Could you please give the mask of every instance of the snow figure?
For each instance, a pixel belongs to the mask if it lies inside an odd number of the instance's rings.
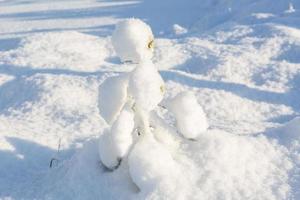
[[[150,111],[154,109],[163,98],[164,86],[163,80],[151,60],[153,52],[153,35],[150,27],[140,20],[136,19],[131,19],[123,21],[117,25],[112,38],[112,42],[115,49],[122,61],[126,62],[139,63],[132,72],[108,79],[99,87],[99,107],[100,113],[110,127],[106,129],[100,138],[99,153],[101,161],[108,169],[112,170],[118,167],[122,159],[126,155],[132,144],[133,140],[133,134],[135,127],[140,135],[150,131],[148,116]]]
[[[99,146],[99,153],[102,164],[107,168],[111,170],[118,168],[123,158],[128,157],[129,172],[134,183],[141,189],[152,188],[155,184],[170,183],[175,182],[171,180],[179,174],[179,168],[172,156],[172,150],[164,145],[169,142],[160,141],[167,137],[155,136],[158,134],[164,134],[169,129],[165,122],[158,115],[154,114],[156,109],[163,98],[165,90],[164,82],[157,69],[151,60],[153,52],[154,40],[152,32],[150,27],[139,19],[128,19],[121,22],[117,25],[112,37],[112,43],[117,54],[123,62],[131,62],[136,67],[131,72],[107,79],[99,88],[99,107],[100,113],[109,126],[100,137]],[[189,92],[184,92],[171,100],[169,106],[165,106],[174,114],[176,120],[176,124],[181,135],[189,139],[195,139],[199,134],[204,132],[208,127],[204,112],[193,94]]]

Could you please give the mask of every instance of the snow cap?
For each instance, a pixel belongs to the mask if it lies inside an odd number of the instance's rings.
[[[112,43],[115,50],[117,54],[120,58],[122,62],[127,62],[127,61],[135,63],[140,63],[141,60],[151,59],[153,55],[154,37],[150,26],[145,23],[139,19],[131,18],[122,21],[117,24],[112,36]]]

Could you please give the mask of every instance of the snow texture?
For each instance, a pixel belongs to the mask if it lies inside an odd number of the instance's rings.
[[[159,103],[163,99],[164,91],[164,82],[158,71],[155,66],[152,62],[147,60],[143,60],[142,62],[137,65],[137,66],[130,74],[128,89],[129,95],[133,97],[137,108],[143,111],[148,112],[154,109]]]
[[[99,101],[98,103],[100,114],[105,120],[108,124],[109,124],[113,123],[116,119],[116,117],[120,114],[121,110],[124,106],[127,100],[128,76],[128,74],[121,74],[121,75],[113,77],[111,77],[107,79],[100,85],[99,90]]]
[[[115,150],[118,157],[121,158],[125,156],[130,148],[133,142],[132,134],[134,127],[134,114],[130,107],[127,107],[123,109],[118,118],[113,124],[111,128],[111,133],[112,143],[116,146]]]
[[[147,193],[157,187],[164,187],[168,188],[176,183],[176,179],[179,175],[179,169],[176,162],[175,162],[170,153],[163,145],[156,141],[152,134],[144,134],[138,140],[129,156],[128,162],[129,166],[129,171],[133,181],[140,188],[143,193]]]
[[[204,112],[202,108],[198,103],[196,98],[192,92],[182,92],[169,101],[167,105],[168,109],[175,115],[176,123],[178,129],[182,135],[186,138],[191,139],[195,139],[202,133],[206,131],[208,127],[208,123],[206,118],[206,114]]]
[[[283,137],[281,141],[282,142],[284,142],[285,146],[290,147],[291,147],[293,143],[299,143],[300,141],[300,117],[297,117],[287,123],[285,126],[280,129],[280,136]]]
[[[277,0],[275,4],[273,0],[221,0],[185,1],[181,0],[101,1],[92,0],[84,1],[67,0],[49,1],[0,0],[0,184],[0,199],[28,200],[35,199],[139,199],[180,199],[227,200],[237,199],[300,200],[300,145],[299,137],[300,95],[299,91],[300,63],[300,1]],[[129,150],[136,151],[131,170],[126,155],[117,169],[111,172],[100,163],[98,138],[108,137],[106,118],[100,116],[104,106],[97,107],[102,102],[107,107],[103,100],[106,95],[98,94],[99,86],[115,76],[132,71],[135,65],[121,64],[113,47],[112,36],[115,25],[131,17],[138,18],[150,25],[156,38],[154,51],[144,51],[153,61],[165,83],[165,101],[185,91],[192,91],[206,115],[210,128],[195,141],[183,139],[177,135],[175,127],[166,125],[174,123],[174,116],[160,108],[151,111],[150,124],[157,124],[151,129],[154,138],[141,140],[145,145],[133,142]],[[106,158],[110,166],[118,164],[116,152],[110,150],[111,146],[106,143],[101,147],[115,155]],[[155,176],[147,175],[149,182],[145,182],[137,175],[155,171]],[[176,34],[177,24],[189,31],[183,34]],[[160,167],[161,171],[153,164],[164,159],[169,160]],[[125,142],[121,152],[125,152],[129,143]],[[106,101],[118,100],[112,94]],[[49,168],[49,162],[54,159],[53,167]],[[136,186],[131,177],[135,177]],[[111,112],[119,114],[118,110]]]
[[[9,64],[40,69],[46,68],[51,69],[68,69],[71,65],[75,71],[96,71],[105,58],[109,55],[111,50],[108,47],[107,41],[102,40],[95,36],[88,35],[73,31],[67,32],[58,32],[43,34],[36,34],[26,38],[21,42],[20,47],[4,54],[4,59]],[[85,52],[81,50],[85,48]]]
[[[128,109],[127,105],[121,112],[116,120],[112,125],[110,129],[106,129],[104,133],[101,135],[99,143],[99,153],[101,161],[108,169],[113,169],[119,165],[123,157],[126,156],[133,142],[132,134],[134,127],[134,115],[130,107]]]

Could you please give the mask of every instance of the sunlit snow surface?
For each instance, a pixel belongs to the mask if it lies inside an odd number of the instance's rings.
[[[210,199],[300,199],[300,123],[299,119],[300,99],[300,5],[298,1],[279,0],[275,3],[270,0],[215,1],[211,0],[197,1],[161,0],[129,1],[73,1],[0,0],[0,199]],[[132,70],[132,65],[122,65],[114,53],[110,39],[114,24],[126,17],[137,17],[143,19],[152,27],[156,38],[155,43],[154,61],[166,83],[166,98],[172,98],[180,92],[189,90],[194,92],[209,121],[210,129],[199,137],[197,141],[189,141],[164,128],[155,133],[157,149],[150,151],[146,144],[140,147],[135,158],[146,156],[155,171],[160,166],[162,173],[169,177],[168,173],[172,172],[172,179],[166,178],[163,185],[152,181],[139,190],[130,177],[126,159],[115,172],[108,172],[99,161],[97,140],[107,123],[99,115],[98,102],[102,100],[98,95],[98,87],[108,77]],[[175,162],[171,165],[156,163],[165,158],[159,153],[166,150],[170,152]],[[143,163],[134,167],[139,173],[151,166],[143,167]],[[54,158],[53,167],[49,168],[50,160]],[[178,34],[178,27],[185,29]],[[158,110],[161,116],[165,111]]]

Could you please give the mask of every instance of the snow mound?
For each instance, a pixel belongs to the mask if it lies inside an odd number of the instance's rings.
[[[97,152],[98,144],[98,139],[85,142],[84,146],[75,153],[72,158],[62,163],[59,167],[50,169],[45,175],[44,173],[41,183],[33,193],[37,199],[57,199],[61,200],[66,199],[74,199],[78,200],[83,199],[123,199],[128,200],[133,198],[137,191],[137,189],[130,179],[127,165],[122,165],[112,173],[106,170],[99,160],[98,150]]]
[[[116,28],[112,36],[112,43],[117,54],[120,58],[122,62],[129,61],[136,63],[139,63],[141,60],[150,59],[152,58],[154,41],[154,37],[151,28],[147,24],[142,21],[138,19],[131,18],[126,20],[122,21],[116,25]]]
[[[293,165],[287,155],[287,150],[274,142],[261,135],[256,137],[242,136],[238,136],[218,130],[213,130],[204,135],[200,135],[198,143],[190,143],[185,147],[189,149],[189,154],[195,162],[198,167],[196,172],[197,176],[197,199],[211,199],[209,200],[219,199],[221,195],[223,199],[287,199],[290,194],[290,187],[288,183],[288,173]]]
[[[99,161],[97,153],[97,146],[96,139],[86,143],[69,161],[65,161],[60,167],[46,174],[47,184],[44,184],[43,189],[37,193],[52,198],[63,199],[66,195],[70,198],[79,199],[83,197],[90,199],[100,198],[111,199],[191,199],[217,200],[221,197],[226,200],[239,199],[267,199],[272,200],[289,199],[291,190],[288,180],[289,172],[293,166],[285,148],[261,135],[256,137],[248,136],[239,136],[219,130],[212,130],[200,136],[198,141],[182,141],[180,148],[171,154],[164,146],[151,135],[143,135],[134,147],[128,159],[124,161],[118,169],[112,172],[106,171]],[[135,184],[141,189],[138,189]]]
[[[206,115],[203,110],[202,108],[197,101],[196,97],[195,96],[192,92],[184,92],[180,93],[172,99],[171,100],[167,106],[170,110],[175,116],[177,128],[184,137],[189,139],[193,139],[197,138],[200,134],[207,130],[208,126],[208,121],[207,123]]]
[[[134,183],[140,188],[143,193],[148,193],[157,187],[163,187],[166,189],[165,192],[168,192],[168,190],[172,190],[172,186],[176,185],[176,180],[179,176],[179,167],[168,151],[163,145],[156,141],[152,134],[146,134],[141,136],[129,156],[128,162],[129,166],[129,170]]]
[[[34,34],[22,40],[20,47],[14,50],[7,51],[4,55],[5,64],[9,64],[39,69],[58,69],[80,71],[95,71],[105,63],[105,60],[112,52],[107,39],[93,36],[73,31],[42,33]]]

